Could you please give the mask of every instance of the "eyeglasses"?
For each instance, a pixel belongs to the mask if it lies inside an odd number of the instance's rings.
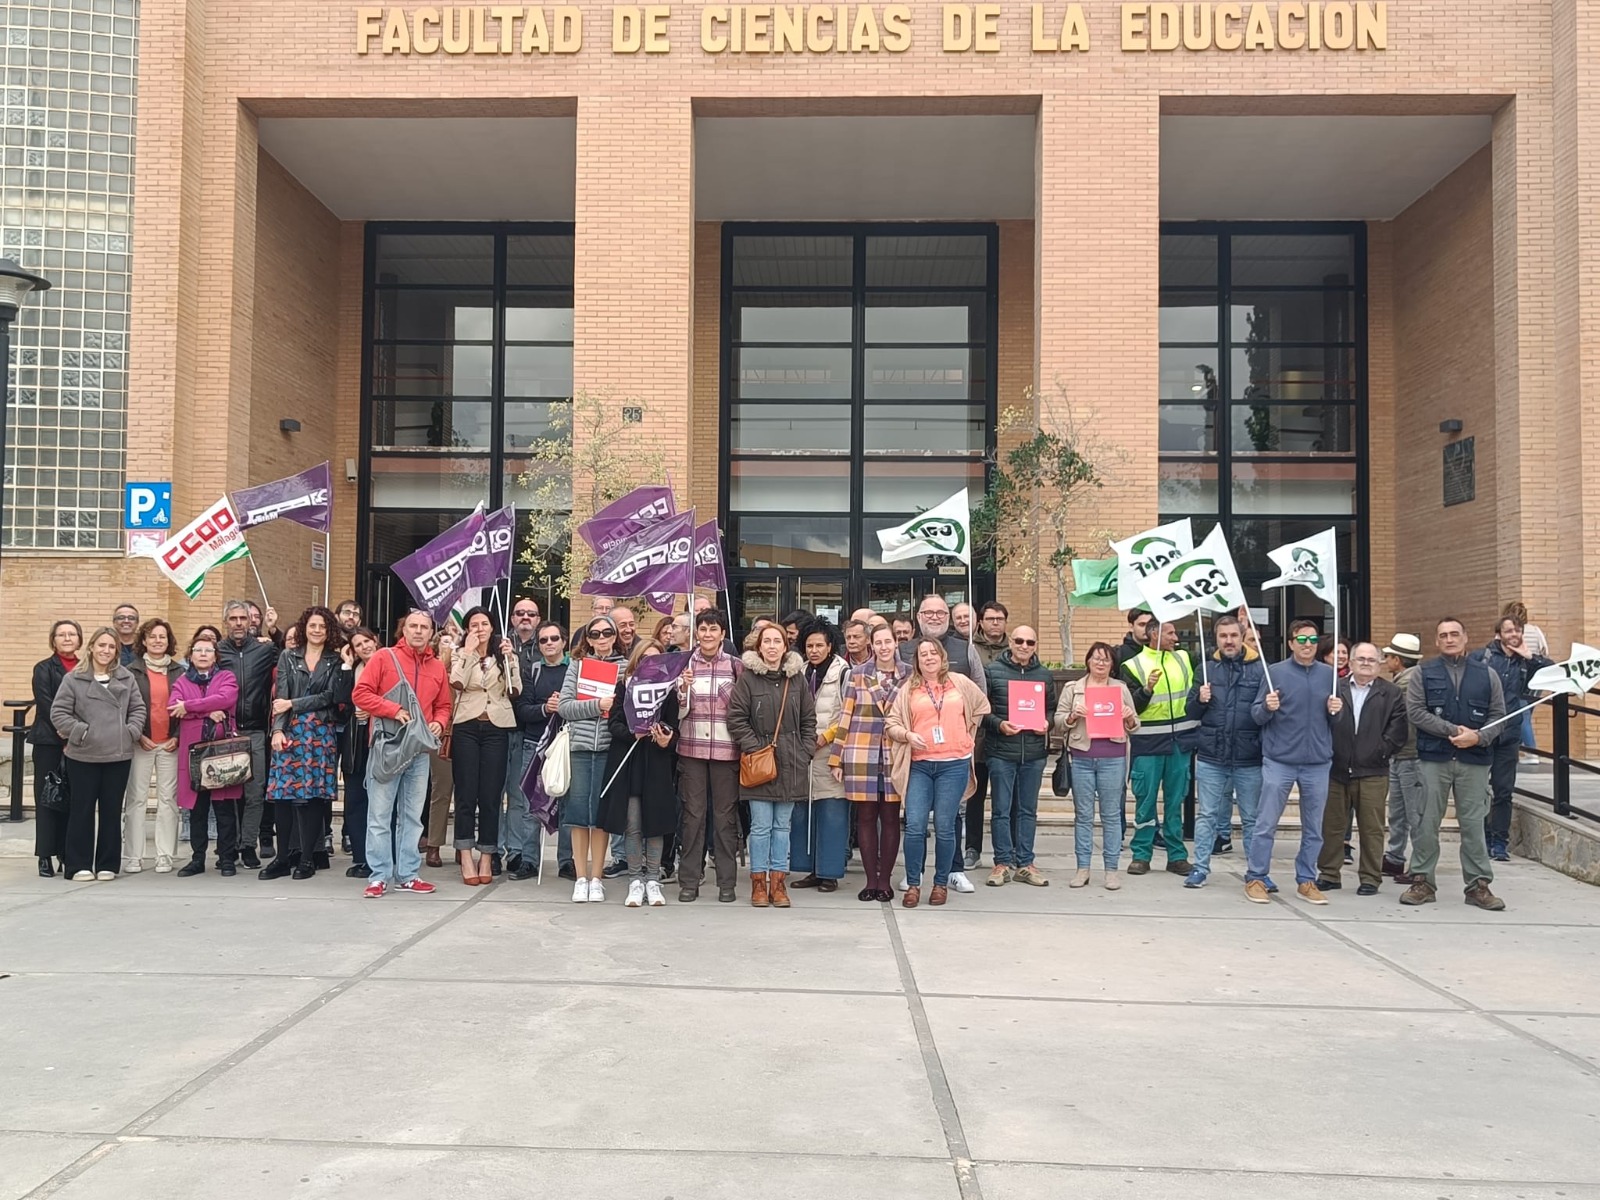
[[[513,611],[513,617],[530,617],[537,618],[539,614],[537,609],[518,609]]]
[[[1036,645],[1036,640],[1032,639],[1025,639],[1013,637],[1011,640],[1012,644],[1021,646],[1032,647]]]
[[[138,619],[136,615],[118,615],[113,618],[114,623],[136,623]]]
[[[587,636],[590,640],[605,639],[611,639],[616,636],[614,631],[610,630],[587,630]]]
[[[1320,639],[1318,635],[1297,635],[1292,638],[1293,642],[1301,645],[1318,643]]]
[[[551,644],[560,644],[563,640],[560,635],[551,635],[553,636],[542,637],[538,638],[538,643],[542,645]]]

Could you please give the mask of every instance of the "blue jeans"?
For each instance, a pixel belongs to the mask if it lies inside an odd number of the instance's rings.
[[[823,879],[840,879],[844,877],[848,855],[851,801],[843,798],[819,798],[807,803],[795,803],[790,822],[789,869],[797,873],[810,872]]]
[[[507,773],[503,799],[503,817],[501,823],[498,849],[507,857],[520,855],[532,866],[538,855],[540,827],[529,814],[527,801],[521,790],[521,781],[533,748],[519,730],[513,730],[509,738]]]
[[[1228,836],[1231,831],[1231,816],[1235,797],[1238,803],[1242,827],[1242,843],[1248,852],[1256,825],[1262,786],[1262,768],[1258,765],[1222,766],[1196,759],[1196,784],[1198,807],[1196,818],[1192,863],[1195,869],[1209,873],[1213,847],[1217,836]]]
[[[1076,864],[1079,869],[1088,869],[1092,858],[1094,817],[1097,809],[1100,816],[1103,866],[1106,871],[1118,870],[1123,830],[1123,791],[1128,761],[1125,757],[1094,758],[1073,754],[1070,760],[1072,787],[1075,809],[1074,835]]]
[[[753,874],[771,871],[788,872],[790,857],[790,828],[795,802],[751,799],[749,803],[751,820],[748,842],[750,870]]]
[[[1318,876],[1318,859],[1323,841],[1322,828],[1327,799],[1331,761],[1311,764],[1285,764],[1267,758],[1263,761],[1260,803],[1254,832],[1248,848],[1247,882],[1265,879],[1269,875],[1277,826],[1283,814],[1291,788],[1298,784],[1301,827],[1300,847],[1295,860],[1296,883],[1315,882]]]
[[[371,882],[400,883],[417,879],[421,868],[421,853],[418,848],[422,832],[422,814],[430,780],[430,755],[423,753],[416,756],[397,777],[386,782],[373,779],[369,768],[367,781],[368,807],[366,850]]]
[[[926,829],[929,812],[933,813],[935,825],[935,886],[946,886],[952,869],[952,861],[959,848],[956,829],[962,798],[971,774],[971,758],[912,761],[905,803],[904,853],[908,886],[920,886],[926,850]]]
[[[988,773],[991,790],[991,833],[995,864],[1019,868],[1033,864],[1039,793],[1045,764],[1044,758],[1030,761],[989,758]]]

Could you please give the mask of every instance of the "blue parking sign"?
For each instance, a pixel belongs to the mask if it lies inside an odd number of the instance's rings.
[[[124,527],[130,530],[155,529],[171,529],[172,486],[170,482],[130,482],[125,484]]]

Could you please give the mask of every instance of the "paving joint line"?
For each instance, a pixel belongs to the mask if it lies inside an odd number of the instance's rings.
[[[1600,1066],[1560,1046],[1525,1029],[1447,988],[1424,977],[1379,951],[1364,945],[1341,931],[1332,923],[1320,920],[1316,914],[1290,904],[1286,896],[1281,893],[1271,898],[1274,902],[1285,907],[1299,919],[1322,931],[1336,940],[1417,985],[1448,999],[1462,1010],[1476,1016],[1519,1039],[1564,1059],[1589,1077],[1600,1079]]]
[[[41,1200],[54,1195],[131,1138],[139,1137],[150,1125],[254,1055],[358,984],[366,980],[390,961],[457,918],[482,900],[488,893],[481,891],[463,902],[451,906],[447,912],[391,947],[358,971],[342,979],[307,1002],[290,1014],[173,1091],[127,1123],[100,1143],[25,1194],[21,1200]]]
[[[894,954],[936,1110],[938,1115],[962,1200],[982,1200],[982,1192],[960,1115],[932,1033],[931,1027],[898,926],[893,905],[880,906]]]

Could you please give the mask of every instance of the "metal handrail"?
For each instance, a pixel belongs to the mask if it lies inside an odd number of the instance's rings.
[[[20,822],[24,819],[22,799],[23,765],[25,738],[30,726],[26,719],[27,713],[34,705],[34,701],[30,699],[18,701],[4,701],[4,707],[13,710],[12,723],[0,728],[0,732],[12,734],[12,751],[9,810],[5,819],[12,822]]]
[[[1600,766],[1571,757],[1570,724],[1581,715],[1600,718],[1600,710],[1575,703],[1566,694],[1558,694],[1550,701],[1552,720],[1552,748],[1548,753],[1533,747],[1524,747],[1523,751],[1552,762],[1551,795],[1545,795],[1520,786],[1512,788],[1515,794],[1551,805],[1556,815],[1567,817],[1576,816],[1600,822],[1600,814],[1571,805],[1571,772],[1574,768],[1595,775],[1600,775]]]

